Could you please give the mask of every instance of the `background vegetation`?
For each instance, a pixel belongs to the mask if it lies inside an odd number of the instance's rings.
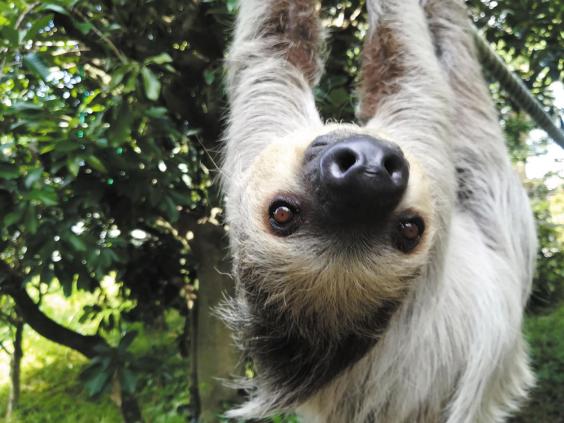
[[[239,393],[223,389],[213,377],[227,376],[236,363],[226,331],[208,311],[230,287],[229,279],[215,269],[226,270],[221,204],[214,180],[225,104],[222,63],[236,6],[235,0],[56,0],[50,1],[0,0],[0,414],[15,422],[133,422],[220,421],[221,412]],[[553,422],[564,420],[564,305],[564,192],[562,174],[552,172],[539,179],[526,180],[540,231],[539,263],[526,328],[539,381],[530,404],[516,421]],[[563,115],[554,104],[553,89],[564,74],[561,34],[564,6],[560,0],[469,0],[476,25],[552,114]],[[324,116],[353,120],[354,88],[362,36],[366,28],[362,0],[325,0],[324,18],[330,29],[331,56],[316,98]],[[551,143],[540,136],[531,141],[532,124],[492,82],[492,88],[514,161],[525,177],[526,162],[547,152]],[[292,421],[292,417],[278,417],[275,422]]]

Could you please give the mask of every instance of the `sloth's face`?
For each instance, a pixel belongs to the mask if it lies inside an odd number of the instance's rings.
[[[331,330],[334,334],[357,327],[359,331],[375,325],[367,323],[381,309],[399,303],[422,270],[428,255],[434,232],[432,203],[425,176],[414,157],[384,136],[352,125],[330,125],[321,133],[299,133],[273,142],[256,159],[239,184],[240,196],[228,198],[228,210],[237,210],[228,216],[231,227],[236,271],[242,289],[256,301],[295,322],[301,331],[307,332],[310,325],[303,322],[315,322],[315,329]]]

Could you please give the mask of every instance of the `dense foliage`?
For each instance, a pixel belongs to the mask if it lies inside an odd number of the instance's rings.
[[[222,63],[236,6],[235,0],[132,0],[56,0],[50,1],[0,0],[0,295],[0,342],[13,359],[17,327],[23,321],[43,336],[82,353],[92,359],[82,373],[83,392],[95,397],[117,390],[124,418],[134,422],[142,414],[136,396],[146,394],[155,364],[132,347],[139,332],[163,330],[176,356],[167,363],[182,369],[183,357],[193,358],[196,339],[194,306],[204,269],[208,234],[200,229],[207,225],[222,237],[221,204],[215,182],[225,101],[222,83]],[[475,22],[552,113],[551,83],[562,79],[564,67],[559,40],[564,8],[558,1],[469,0]],[[363,0],[325,0],[324,19],[330,27],[326,73],[316,94],[323,115],[336,119],[354,119],[354,96],[362,37],[366,29]],[[560,188],[549,189],[541,180],[529,183],[539,224],[541,245],[533,308],[537,311],[557,307],[564,294],[563,231],[552,221],[554,199],[563,195]],[[493,83],[492,87],[515,161],[524,162],[528,155],[541,153],[544,144],[530,146],[524,142],[531,125]],[[70,325],[55,310],[44,305],[44,297],[60,291],[68,302],[89,291],[96,299],[82,305],[79,320]],[[173,413],[188,416],[188,391]],[[192,414],[198,414],[197,390],[192,389]],[[197,380],[185,364],[185,384]],[[167,315],[177,313],[176,325],[167,325]],[[110,293],[103,281],[112,281]]]

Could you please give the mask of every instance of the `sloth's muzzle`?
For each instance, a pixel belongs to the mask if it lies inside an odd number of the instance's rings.
[[[409,165],[401,150],[397,145],[365,135],[360,134],[349,136],[330,144],[321,143],[314,141],[305,154],[310,159],[306,166],[306,172],[314,194],[324,217],[336,223],[348,223],[357,224],[369,223],[376,218],[383,218],[393,211],[400,201],[406,189],[409,177]]]

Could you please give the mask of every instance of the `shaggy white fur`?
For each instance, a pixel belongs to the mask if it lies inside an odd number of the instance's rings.
[[[533,382],[521,329],[523,310],[530,291],[536,247],[534,224],[527,197],[511,166],[494,108],[476,58],[466,8],[461,0],[367,0],[370,27],[365,46],[359,117],[366,125],[323,124],[316,109],[312,90],[322,70],[318,54],[323,38],[318,18],[319,8],[315,0],[241,0],[235,34],[227,65],[230,112],[223,169],[230,242],[239,293],[223,311],[241,346],[257,365],[257,377],[247,383],[252,398],[229,415],[236,417],[263,417],[278,411],[296,410],[307,423],[378,422],[501,422],[516,409]],[[391,141],[402,149],[410,165],[409,185],[393,216],[412,209],[425,219],[426,230],[419,246],[411,255],[398,251],[380,235],[359,234],[354,243],[341,242],[333,230],[312,228],[307,220],[292,236],[280,237],[268,230],[268,207],[274,197],[282,193],[305,199],[312,197],[304,177],[304,158],[313,141],[323,135],[338,139],[349,134],[364,134]]]

